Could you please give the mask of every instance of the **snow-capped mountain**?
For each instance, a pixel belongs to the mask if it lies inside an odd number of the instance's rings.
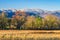
[[[28,16],[33,16],[31,15],[35,16],[39,16],[44,17],[44,15],[49,14],[55,15],[56,16],[60,18],[60,10],[58,11],[48,11],[40,9],[25,9],[20,11],[24,11],[27,16],[30,15]],[[11,18],[13,17],[11,16],[15,15],[15,12],[19,10],[13,9],[9,9],[7,10],[0,10],[0,13],[5,12],[8,16],[6,17]]]

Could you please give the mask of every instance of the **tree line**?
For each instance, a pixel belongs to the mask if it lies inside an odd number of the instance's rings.
[[[45,15],[45,17],[35,16],[30,16],[28,15],[27,17],[24,11],[23,12],[19,11],[17,11],[16,10],[15,15],[12,16],[12,18],[8,18],[6,13],[4,12],[0,13],[0,30],[15,30],[13,29],[18,30],[49,30],[60,29],[60,20],[57,16],[50,14]]]

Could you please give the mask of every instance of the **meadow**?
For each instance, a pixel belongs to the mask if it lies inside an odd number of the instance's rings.
[[[60,30],[0,30],[0,40],[60,40]]]

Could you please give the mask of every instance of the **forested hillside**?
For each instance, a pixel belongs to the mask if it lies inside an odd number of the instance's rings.
[[[0,10],[0,30],[10,30],[8,29],[12,30],[16,30],[14,29],[19,30],[44,30],[42,29],[46,30],[59,29],[60,29],[60,12],[56,11],[52,12],[53,11],[45,11],[40,9],[39,11],[39,9],[37,10],[38,9],[32,10],[34,9],[31,9],[27,10],[2,10],[4,11]]]

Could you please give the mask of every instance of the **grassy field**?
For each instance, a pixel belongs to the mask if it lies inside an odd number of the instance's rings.
[[[0,40],[60,40],[60,30],[0,30]]]

